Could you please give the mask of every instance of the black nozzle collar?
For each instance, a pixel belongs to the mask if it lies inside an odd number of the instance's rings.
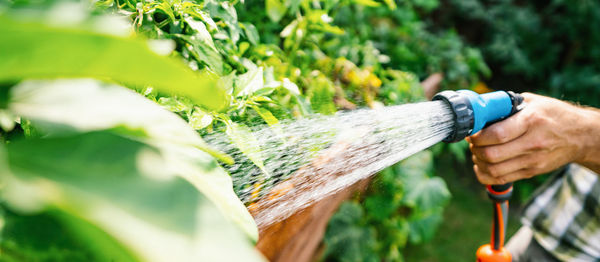
[[[511,115],[515,114],[517,112],[521,109],[522,106],[521,106],[524,100],[524,97],[520,94],[510,91],[506,91],[510,98],[511,99],[512,107]]]
[[[470,102],[466,96],[454,91],[446,90],[448,91],[443,91],[435,95],[432,100],[441,100],[446,102],[450,107],[454,115],[454,124],[452,133],[442,141],[446,142],[457,142],[462,140],[469,135],[473,127],[474,123],[474,115],[472,107]]]

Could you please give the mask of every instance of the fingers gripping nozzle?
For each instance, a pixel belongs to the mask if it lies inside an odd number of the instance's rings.
[[[433,100],[442,100],[448,104],[454,115],[454,124],[452,133],[443,142],[457,142],[462,140],[468,136],[476,133],[488,125],[504,119],[517,112],[518,112],[523,101],[523,96],[510,91],[499,91],[483,94],[481,95],[469,90],[460,90],[456,91],[444,91],[437,94],[433,97]]]

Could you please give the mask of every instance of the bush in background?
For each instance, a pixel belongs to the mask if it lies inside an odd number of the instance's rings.
[[[534,91],[559,98],[593,106],[600,106],[600,69],[600,32],[596,29],[600,21],[600,4],[596,1],[568,1],[564,0],[548,1],[511,1],[449,0],[444,2],[444,8],[436,12],[436,24],[442,27],[455,26],[459,33],[466,38],[469,43],[481,50],[483,55],[493,71],[493,76],[489,83],[492,88],[522,91]]]

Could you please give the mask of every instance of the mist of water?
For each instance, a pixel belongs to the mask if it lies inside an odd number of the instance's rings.
[[[220,133],[205,136],[205,140],[214,147],[232,156],[236,160],[234,165],[225,165],[232,177],[235,191],[252,213],[258,226],[263,227],[282,220],[302,209],[322,199],[348,187],[407,157],[438,143],[450,134],[453,124],[453,115],[451,110],[444,102],[434,101],[387,107],[373,110],[365,109],[339,113],[331,116],[318,115],[294,121],[283,121],[275,126],[253,126],[253,134],[257,139],[261,149],[260,154],[265,168],[259,168],[236,147],[226,135]]]

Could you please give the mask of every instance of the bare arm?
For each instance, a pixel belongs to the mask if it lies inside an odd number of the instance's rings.
[[[524,95],[527,105],[522,111],[507,119],[489,127],[468,138],[473,155],[474,169],[480,182],[484,184],[502,184],[530,177],[551,171],[567,163],[574,162],[587,167],[600,174],[600,110],[592,108],[581,107],[555,99],[528,93]]]
[[[595,108],[580,108],[585,119],[586,123],[586,131],[582,135],[582,140],[586,142],[583,145],[584,149],[582,150],[584,153],[581,158],[576,160],[575,162],[584,166],[590,169],[596,173],[600,175],[600,110]]]

